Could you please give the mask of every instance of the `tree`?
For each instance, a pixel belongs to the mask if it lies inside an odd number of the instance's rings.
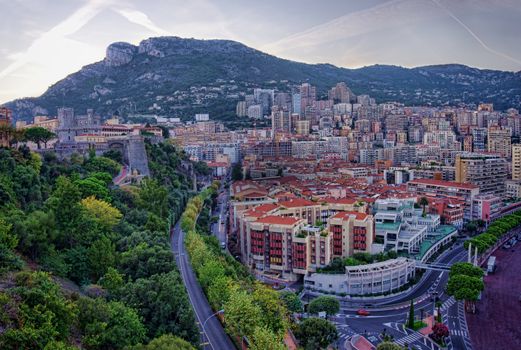
[[[148,337],[157,337],[167,333],[175,334],[194,344],[199,340],[199,334],[196,324],[194,315],[189,303],[187,294],[178,271],[171,271],[167,273],[157,274],[146,279],[142,278],[127,284],[122,293],[122,300],[128,305],[136,309],[141,316],[147,329],[147,333]]]
[[[88,256],[91,274],[93,276],[93,280],[97,280],[107,272],[108,268],[113,267],[116,262],[116,252],[115,245],[106,237],[104,236],[94,242],[88,249]]]
[[[475,277],[464,275],[459,274],[450,276],[447,285],[446,289],[448,294],[454,296],[456,300],[465,300],[465,309],[468,310],[475,311],[475,302],[478,298],[480,293],[484,288],[484,284],[481,277]]]
[[[447,285],[447,293],[456,297],[458,291],[468,289],[477,292],[477,294],[484,289],[484,284],[481,278],[468,276],[464,275],[454,275],[449,278]]]
[[[253,337],[254,331],[257,326],[262,325],[262,312],[260,307],[254,303],[252,296],[245,291],[235,288],[230,294],[229,300],[223,306],[226,323],[226,326],[234,336],[240,337],[245,336],[251,339]]]
[[[48,130],[44,128],[40,127],[32,127],[25,130],[24,136],[26,140],[33,142],[37,144],[38,149],[41,149],[41,143],[44,143],[45,147],[46,148],[47,148],[47,144],[48,142],[56,137],[56,135]]]
[[[335,326],[327,320],[318,318],[307,318],[298,325],[295,334],[300,344],[306,350],[324,349],[338,339],[338,334]]]
[[[76,231],[82,216],[82,210],[79,204],[81,197],[78,187],[65,176],[59,176],[56,182],[56,187],[51,196],[47,202],[48,205],[53,211],[56,222],[56,225],[61,235],[62,243],[69,243],[70,246],[73,242],[75,236],[70,234]]]
[[[137,344],[145,339],[145,329],[136,311],[120,302],[107,302],[102,298],[90,299],[92,298],[81,298],[78,303],[79,309],[79,326],[83,333],[82,342],[88,349],[121,349],[127,346]]]
[[[432,328],[432,333],[431,335],[434,340],[439,343],[443,342],[445,338],[449,336],[449,330],[447,326],[442,323],[437,323],[436,322]]]
[[[219,276],[212,281],[208,288],[207,295],[210,303],[214,309],[221,309],[224,304],[229,300],[230,292],[234,287],[231,285],[235,282],[229,277],[225,276]]]
[[[75,183],[78,187],[81,193],[81,197],[85,198],[93,196],[101,200],[110,200],[109,191],[105,182],[100,179],[93,177],[87,177],[87,178],[75,181]],[[98,174],[104,174],[102,173],[95,173]]]
[[[128,348],[128,350],[195,350],[195,348],[189,343],[181,338],[174,336],[170,334],[166,334],[154,339],[146,345],[141,344]]]
[[[15,247],[18,245],[18,238],[11,233],[11,229],[12,225],[8,224],[0,217],[0,273],[10,269],[17,269],[22,268],[23,264],[21,260],[14,252]]]
[[[170,272],[176,268],[173,260],[171,251],[167,247],[156,244],[151,245],[145,242],[142,242],[137,245],[127,250],[121,254],[120,265],[120,270],[129,278],[133,280],[141,278],[146,278],[157,274]]]
[[[124,285],[123,275],[117,271],[114,267],[108,267],[108,268],[104,276],[99,279],[99,284],[111,294],[117,294]]]
[[[165,187],[160,185],[157,181],[148,179],[142,182],[139,193],[139,203],[141,207],[157,215],[162,218],[166,218],[168,215],[168,193]]]
[[[122,213],[107,202],[97,199],[93,196],[90,196],[81,200],[81,206],[84,208],[88,215],[90,215],[99,226],[108,231],[109,231],[117,224],[118,224],[122,217]]]
[[[377,350],[403,350],[403,348],[399,345],[389,341],[386,341],[379,343],[376,349]]]
[[[252,344],[250,348],[252,350],[287,350],[286,346],[282,343],[281,339],[275,335],[272,331],[265,327],[260,326],[255,329],[252,339]]]
[[[284,332],[287,327],[287,314],[288,312],[279,296],[278,292],[263,284],[257,282],[254,286],[254,290],[252,295],[254,303],[260,307],[264,324],[274,333],[278,335]]]
[[[411,298],[409,311],[408,318],[407,327],[413,329],[414,329],[415,319],[414,300],[412,299]]]
[[[233,167],[231,176],[233,181],[238,181],[243,179],[243,175],[242,166],[240,163],[236,163]]]
[[[427,198],[425,197],[421,197],[419,200],[419,205],[422,206],[423,211],[422,214],[425,218],[426,214],[426,206],[429,205],[429,202]]]
[[[283,291],[280,296],[287,308],[290,312],[299,313],[303,312],[303,305],[300,299],[297,294],[289,291]]]
[[[0,338],[0,348],[9,350],[22,349],[36,350],[46,348],[47,344],[56,341],[67,341],[72,326],[75,322],[77,315],[77,309],[75,304],[65,298],[58,285],[53,282],[48,274],[43,272],[22,272],[17,274],[15,279],[16,287],[11,290],[13,297],[8,309],[7,318],[2,319],[3,326],[7,325]]]
[[[340,302],[335,297],[327,296],[320,296],[312,301],[309,305],[309,310],[308,308],[309,313],[313,314],[317,314],[320,312],[326,312],[327,316],[335,315],[339,312],[340,308]]]
[[[20,239],[19,246],[20,251],[27,255],[34,260],[47,255],[52,248],[57,236],[56,226],[54,216],[52,211],[46,212],[40,210],[36,210],[28,214],[24,220],[17,225],[17,234]]]
[[[121,165],[112,159],[104,157],[90,157],[85,163],[84,167],[90,172],[106,172],[115,177],[120,170]]]
[[[221,262],[217,260],[209,260],[203,265],[198,269],[198,279],[203,288],[207,290],[210,285],[218,278],[225,275],[225,270]]]
[[[480,278],[483,277],[484,273],[482,269],[470,263],[464,262],[458,262],[460,263],[456,263],[451,266],[449,276],[462,275],[464,275],[472,277],[476,277]]]

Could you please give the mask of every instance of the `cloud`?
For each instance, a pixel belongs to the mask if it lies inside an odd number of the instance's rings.
[[[140,25],[153,32],[157,34],[165,36],[167,35],[171,35],[169,32],[159,27],[151,21],[149,17],[144,13],[140,11],[132,9],[117,9],[115,11],[124,17],[129,21],[136,24]]]
[[[439,15],[440,11],[431,11],[437,7],[430,2],[414,0],[393,0],[370,8],[354,12],[337,18],[325,23],[291,35],[276,42],[264,46],[262,49],[266,51],[278,54],[296,49],[309,48],[344,39],[360,36],[368,33],[395,27],[402,26],[407,23],[416,22]]]
[[[16,53],[10,56],[14,61],[0,72],[0,78],[3,78],[19,69],[29,63],[41,62],[46,57],[51,54],[55,54],[60,55],[59,47],[64,47],[68,44],[73,46],[77,49],[83,50],[85,44],[66,38],[79,30],[101,11],[113,2],[109,0],[90,0],[71,15],[48,31],[41,34],[25,51]]]
[[[436,0],[432,0],[433,4],[434,3],[443,10],[472,36],[483,48],[489,52],[498,56],[516,63],[521,64],[521,60],[515,58],[505,53],[496,50],[487,45],[476,33],[461,20],[452,12],[445,6],[441,4]]]

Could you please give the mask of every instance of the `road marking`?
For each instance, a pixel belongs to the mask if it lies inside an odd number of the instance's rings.
[[[415,342],[421,339],[422,337],[420,333],[415,332],[408,335],[397,340],[394,342],[402,346],[406,344],[404,343],[410,344]]]

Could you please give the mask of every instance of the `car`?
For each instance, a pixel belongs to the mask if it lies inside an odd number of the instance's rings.
[[[364,309],[360,309],[358,310],[357,311],[357,315],[362,316],[369,316],[370,314],[370,312],[368,310]]]

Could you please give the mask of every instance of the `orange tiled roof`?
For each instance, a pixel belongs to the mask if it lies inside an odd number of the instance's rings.
[[[358,212],[350,211],[343,211],[345,212],[340,212],[334,215],[333,218],[344,219],[346,219],[350,217],[351,216],[356,216],[354,217],[358,220],[365,220],[368,216],[367,214]]]
[[[266,224],[287,225],[293,225],[295,224],[300,220],[292,217],[286,217],[270,215],[269,216],[265,216],[258,219],[256,222]]]
[[[280,205],[287,208],[291,208],[309,206],[313,206],[318,204],[316,203],[306,199],[301,198],[297,198],[287,201],[283,201],[279,202]]]

